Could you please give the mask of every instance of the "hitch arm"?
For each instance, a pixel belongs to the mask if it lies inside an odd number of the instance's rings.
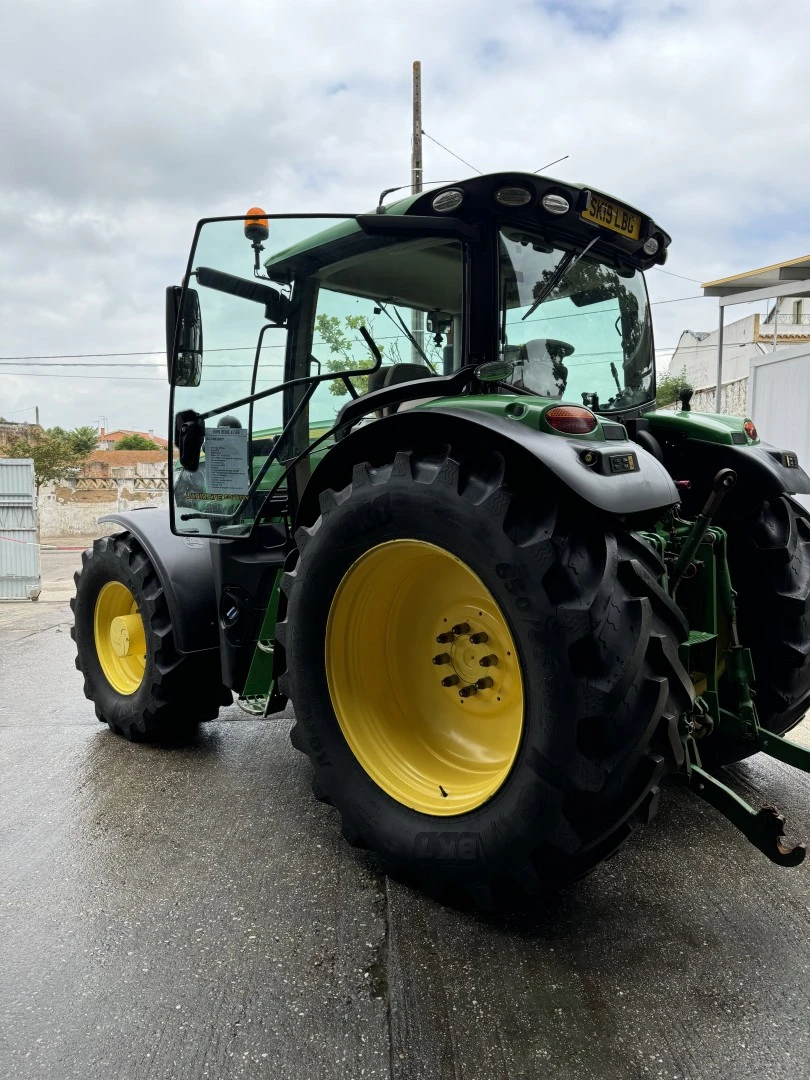
[[[692,791],[709,803],[746,836],[750,842],[773,862],[780,866],[793,867],[802,863],[806,854],[805,845],[799,844],[791,847],[785,841],[784,831],[785,819],[774,807],[766,806],[757,811],[729,788],[698,765],[692,764],[689,770],[688,784]]]
[[[777,735],[758,725],[757,730],[757,737],[760,750],[766,754],[789,765],[806,772],[810,773],[810,750],[782,736]]]

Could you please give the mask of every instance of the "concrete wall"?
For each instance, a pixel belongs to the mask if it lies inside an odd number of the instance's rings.
[[[805,310],[809,301],[800,298],[784,297],[779,298],[766,317],[762,319],[759,314],[751,314],[733,321],[735,309],[733,305],[726,308],[724,334],[723,368],[722,377],[724,383],[744,378],[749,374],[749,366],[756,358],[773,350],[773,320],[776,319],[777,348],[791,346],[810,341],[810,315]],[[693,387],[707,387],[715,384],[719,332],[716,328],[709,332],[684,331],[669,362],[669,372],[676,376],[685,368],[687,379]]]
[[[719,331],[715,330],[697,339],[688,331],[683,333],[669,364],[669,373],[678,376],[685,367],[687,381],[694,387],[705,387],[715,384]],[[747,378],[752,357],[761,355],[764,350],[756,341],[759,320],[757,315],[752,315],[726,325],[724,329],[723,382]]]
[[[102,535],[117,531],[117,527],[109,524],[99,525],[97,520],[105,514],[129,510],[146,506],[168,506],[168,498],[166,494],[154,499],[121,499],[87,502],[59,501],[54,494],[41,491],[39,505],[40,537],[44,540],[58,536],[79,536]]]
[[[749,379],[747,375],[722,384],[720,412],[729,415],[743,417],[750,415],[749,410],[750,406],[748,396]],[[692,402],[692,407],[697,411],[715,412],[715,386],[711,385],[696,390]]]
[[[98,518],[112,512],[119,512],[146,506],[168,506],[168,467],[164,451],[96,451],[70,476],[60,482],[42,486],[39,498],[40,536],[45,540],[51,537],[101,535],[115,530],[114,526],[98,524]]]
[[[8,446],[15,440],[20,438],[28,440],[34,438],[42,432],[42,428],[37,424],[6,422],[0,423],[0,451]]]
[[[749,377],[723,384],[721,403],[721,413],[734,416],[745,417],[751,416],[748,399]],[[695,389],[690,408],[697,412],[704,412],[715,413],[715,386],[708,386]],[[665,411],[680,411],[680,402],[665,407]]]

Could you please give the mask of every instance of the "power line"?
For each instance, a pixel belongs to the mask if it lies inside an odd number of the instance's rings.
[[[102,380],[121,381],[145,381],[165,383],[165,378],[150,378],[114,375],[62,374],[58,374],[51,372],[24,372],[14,371],[3,373],[11,377],[27,378],[34,377]],[[205,380],[206,385],[217,383],[225,383],[233,385],[245,385],[245,379],[230,379],[214,378]],[[587,356],[607,356],[618,355],[617,350],[578,353],[578,359]],[[708,345],[691,345],[687,347],[690,351],[701,351],[707,349],[716,352],[717,348],[716,342]],[[654,353],[674,353],[678,347],[677,343],[671,346],[659,346],[654,349]],[[736,348],[744,348],[757,343],[747,342],[725,344],[726,351]],[[580,364],[582,368],[588,364]]]
[[[434,138],[423,129],[421,129],[421,133],[432,142],[469,168],[473,169],[478,175],[484,175],[481,171]]]
[[[539,169],[534,170],[534,174],[540,173],[554,165],[569,158],[571,156],[567,154],[561,157],[550,162],[545,165]]]
[[[663,269],[662,267],[657,266],[652,269],[670,276],[699,284],[703,284],[700,280],[671,272]]]
[[[651,302],[649,306],[654,306],[690,300],[707,298],[700,294],[698,295],[683,297],[666,300]]]
[[[149,381],[167,383],[166,378],[147,378],[131,376],[109,375],[67,374],[57,374],[52,372],[4,371],[3,374],[10,377],[28,378],[32,377],[55,378],[86,379],[126,381]],[[243,385],[246,380],[234,379],[207,379],[205,384],[219,382]]]
[[[5,356],[0,357],[0,361],[13,361],[63,359],[105,358],[160,355],[165,356],[167,351],[160,350],[125,352],[110,352],[67,354],[52,354]],[[207,352],[254,351],[256,345],[249,345],[238,347],[227,347],[208,349]],[[284,348],[286,345],[266,345],[262,348]]]
[[[34,362],[39,361],[85,359],[91,358],[102,359],[111,359],[119,357],[146,356],[165,356],[165,350],[153,350],[136,352],[113,352],[66,354],[41,354],[10,356],[0,356],[0,364],[15,363],[26,361]],[[255,344],[246,346],[213,348],[206,349],[206,354],[241,351],[255,351]],[[652,301],[649,306],[654,306],[704,298],[701,294],[658,301]],[[573,312],[568,315],[547,317],[529,321],[549,321],[589,315],[588,312]],[[225,367],[230,368],[238,366],[252,367],[252,363],[243,365],[229,364],[209,364],[208,367]],[[375,340],[383,341],[392,340],[401,335],[382,335]],[[263,349],[272,349],[286,348],[285,344],[263,345]],[[116,367],[130,366],[139,367],[147,367],[148,365],[135,364],[131,365],[117,364]],[[92,367],[101,365],[71,365],[65,366],[87,366]],[[36,362],[34,366],[45,366]]]
[[[49,361],[31,361],[31,366],[51,368],[57,368],[68,367],[72,368],[83,367],[99,370],[104,370],[108,366],[100,363],[80,362],[62,363]],[[154,370],[167,368],[165,363],[140,363],[127,362],[111,365],[109,370],[117,370],[123,368],[133,368],[137,370]],[[208,362],[206,368],[219,368],[226,369],[245,368],[252,369],[253,362],[234,363],[226,364]],[[0,367],[15,366],[19,361],[7,360],[0,360]],[[264,368],[272,367],[283,368],[283,362],[272,364],[265,361],[261,364]]]

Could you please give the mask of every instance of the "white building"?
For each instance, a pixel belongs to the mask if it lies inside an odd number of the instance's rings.
[[[778,348],[810,343],[810,296],[776,296],[765,315],[755,313],[726,324],[723,329],[723,354],[722,375],[724,412],[741,415],[748,411],[748,382],[751,361]],[[685,330],[669,362],[669,373],[678,377],[684,371],[686,381],[696,390],[693,408],[713,411],[720,330],[706,331]],[[759,288],[789,289],[788,282],[795,281],[797,292],[810,274],[810,255],[802,258],[707,283],[703,286],[704,294],[727,298],[726,304]]]

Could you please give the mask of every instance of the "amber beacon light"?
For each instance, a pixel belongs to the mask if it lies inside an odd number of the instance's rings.
[[[244,233],[247,239],[255,243],[260,243],[269,237],[269,223],[265,211],[259,207],[253,207],[248,210],[244,224]]]

